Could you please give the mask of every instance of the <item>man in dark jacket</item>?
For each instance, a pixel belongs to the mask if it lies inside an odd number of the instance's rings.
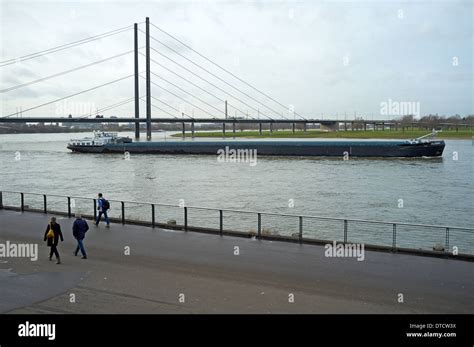
[[[87,223],[82,217],[80,214],[76,214],[76,220],[74,221],[72,229],[73,229],[73,235],[77,242],[78,243],[75,251],[74,254],[76,257],[80,249],[82,255],[82,259],[87,259],[87,257],[85,249],[83,244],[83,240],[85,237],[86,232],[90,229]]]

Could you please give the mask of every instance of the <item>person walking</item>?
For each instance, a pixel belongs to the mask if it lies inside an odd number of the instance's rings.
[[[56,217],[51,217],[50,222],[47,227],[44,237],[44,241],[47,241],[47,246],[51,248],[50,251],[49,259],[51,262],[53,254],[56,256],[57,264],[61,264],[59,253],[57,249],[58,244],[60,239],[62,243],[64,241],[60,226],[56,221]]]
[[[102,215],[103,213],[106,224],[106,227],[110,227],[110,223],[108,218],[107,211],[108,210],[110,209],[110,205],[108,201],[104,198],[102,193],[98,193],[98,211],[99,211],[97,219],[95,225],[98,226]]]
[[[86,221],[87,220],[82,219],[82,217],[80,214],[76,214],[76,220],[74,221],[72,229],[74,238],[77,240],[77,246],[74,254],[76,257],[80,249],[82,255],[82,259],[87,259],[87,255],[84,246],[83,241],[85,237],[86,232],[89,230],[89,227]]]

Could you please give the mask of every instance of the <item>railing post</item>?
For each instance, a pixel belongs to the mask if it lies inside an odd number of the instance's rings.
[[[3,195],[1,191],[0,194],[0,209],[3,209]]]
[[[392,243],[392,247],[394,251],[396,248],[396,223],[393,223],[393,228]]]
[[[221,237],[223,233],[223,211],[221,210],[219,210],[220,228],[219,226],[220,233]]]
[[[347,243],[347,230],[348,222],[345,218],[344,223],[344,243]]]
[[[123,201],[121,201],[121,206],[122,224],[125,224],[125,205]]]
[[[447,227],[446,230],[445,245],[445,252],[449,253],[449,227]]]
[[[70,219],[71,215],[71,198],[69,197],[67,197],[68,205],[68,216]]]
[[[187,231],[188,227],[188,220],[187,207],[184,207],[184,230]]]
[[[257,234],[257,238],[260,239],[261,237],[261,213],[258,213],[258,223]]]
[[[94,212],[93,213],[94,217],[94,221],[98,220],[97,219],[97,200],[95,199],[93,199],[93,208]]]
[[[47,198],[46,194],[43,194],[43,211],[46,215],[47,211]]]
[[[24,212],[24,193],[20,193],[21,195],[21,211]]]
[[[155,227],[155,205],[153,204],[151,204],[152,210],[152,227]]]
[[[302,242],[303,240],[303,217],[301,216],[299,216],[299,241]]]

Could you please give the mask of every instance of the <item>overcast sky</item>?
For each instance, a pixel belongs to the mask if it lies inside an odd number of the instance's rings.
[[[202,100],[194,98],[152,74],[152,80],[185,100],[152,85],[152,95],[172,107],[153,99],[153,104],[176,116],[180,113],[171,107],[199,117],[210,117],[203,109],[216,117],[223,117],[224,105],[219,99],[228,99],[230,116],[248,113],[252,116],[292,117],[291,108],[303,116],[312,118],[323,117],[363,115],[367,118],[388,118],[381,114],[381,102],[419,102],[420,114],[473,114],[473,1],[433,1],[393,2],[377,1],[351,2],[331,1],[147,1],[95,2],[11,1],[1,0],[1,62],[144,21],[146,16],[155,24],[280,102],[285,108],[270,100],[183,47],[152,26],[151,35],[226,81],[217,79],[152,39],[151,46],[196,74],[195,76],[152,50],[152,59],[216,96],[212,96],[154,63],[150,64],[152,71]],[[1,94],[1,110],[3,116],[44,103],[129,75],[133,73],[133,55],[129,54],[100,64],[55,78]],[[116,55],[133,49],[133,29],[123,33],[37,58],[0,67],[0,90]],[[133,77],[84,94],[28,112],[23,116],[80,116],[133,97]],[[108,116],[133,116],[133,102],[103,113]],[[163,111],[153,110],[153,116],[170,116]],[[139,33],[140,46],[145,45],[145,36]],[[141,80],[141,95],[145,95],[144,80]],[[144,60],[141,56],[140,70],[145,71]],[[140,113],[144,116],[145,104],[141,103]],[[196,76],[200,76],[216,86],[211,85]]]

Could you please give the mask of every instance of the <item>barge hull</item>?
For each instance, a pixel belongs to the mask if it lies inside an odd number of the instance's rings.
[[[77,146],[69,145],[68,148],[75,152],[92,153],[123,153],[127,152],[141,154],[200,154],[217,155],[218,151],[233,150],[257,150],[257,155],[272,156],[309,156],[332,157],[341,157],[346,154],[350,157],[441,157],[445,146],[444,141],[436,141],[416,143],[410,143],[406,141],[382,141],[376,142],[372,141],[362,142],[315,142],[291,141],[282,142],[224,141],[220,142],[188,141],[168,141],[166,142],[141,142],[108,144],[101,146]]]

